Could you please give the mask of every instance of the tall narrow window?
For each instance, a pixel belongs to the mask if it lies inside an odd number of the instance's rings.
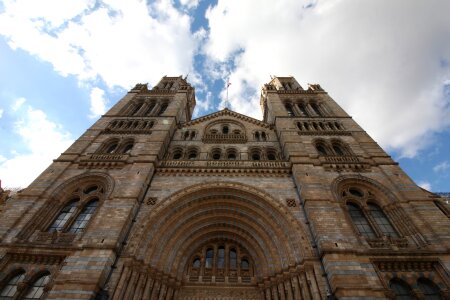
[[[98,205],[98,199],[95,198],[88,203],[77,217],[75,221],[72,225],[70,229],[70,232],[76,233],[81,232],[84,230],[95,211]]]
[[[297,105],[299,109],[302,114],[302,115],[307,116],[308,116],[308,113],[304,104],[299,104]]]
[[[419,278],[418,282],[418,286],[420,290],[421,290],[423,294],[425,299],[430,300],[439,300],[443,298],[440,295],[440,290],[438,286],[431,281],[425,278]]]
[[[373,229],[370,225],[367,219],[364,215],[361,209],[356,205],[352,203],[347,203],[347,208],[348,210],[353,223],[358,230],[360,234],[361,234],[367,238],[374,238],[376,237],[375,233]]]
[[[317,104],[316,103],[312,103],[311,106],[314,111],[318,116],[322,116],[322,113],[319,108]]]
[[[223,269],[225,264],[225,248],[222,246],[221,245],[218,249],[218,257],[217,266],[219,269]]]
[[[107,153],[111,154],[114,153],[118,145],[117,143],[113,143],[107,147],[106,152]]]
[[[17,291],[18,285],[22,282],[25,277],[25,274],[22,270],[22,272],[16,275],[9,280],[7,284],[3,288],[0,293],[0,299],[13,299]]]
[[[141,108],[143,104],[144,103],[138,103],[140,104],[136,104],[132,111],[133,112],[129,115],[134,115],[138,113],[138,112]]]
[[[319,154],[319,155],[323,155],[324,156],[328,155],[328,154],[324,146],[319,144],[320,145],[316,145],[316,149]]]
[[[229,253],[229,265],[231,270],[235,270],[237,267],[237,253],[235,249],[231,249]]]
[[[48,274],[43,275],[33,282],[33,283],[29,288],[26,294],[23,299],[40,299],[43,297],[44,293],[44,287],[47,285],[50,280],[50,274],[46,273]]]
[[[67,222],[71,217],[75,211],[76,210],[76,206],[79,200],[78,198],[74,199],[67,205],[62,209],[57,217],[48,229],[48,232],[61,231],[64,227]]]
[[[394,279],[390,281],[390,287],[393,292],[394,292],[396,300],[413,300],[413,298],[411,294],[411,290],[409,286],[401,280]]]
[[[378,205],[371,203],[368,204],[370,214],[374,219],[376,224],[383,234],[394,237],[398,237],[398,234],[391,224],[390,222],[384,213]]]
[[[292,108],[291,104],[285,104],[285,107],[289,116],[294,116],[294,112]]]
[[[145,115],[149,116],[154,108],[155,106],[155,102],[151,102],[145,114]]]
[[[197,256],[193,261],[192,267],[195,268],[200,268],[201,264],[201,262],[199,258]]]
[[[208,248],[206,252],[205,267],[205,268],[210,269],[211,269],[213,265],[214,251],[212,248]]]
[[[167,109],[168,105],[169,104],[166,103],[162,104],[162,105],[158,114],[158,115],[162,115],[165,111]]]
[[[228,134],[229,132],[229,127],[226,125],[222,127],[222,133],[224,134]]]
[[[336,155],[343,156],[345,155],[343,150],[341,146],[336,144],[334,144],[333,147],[333,149]]]
[[[244,258],[243,260],[242,258],[241,265],[241,269],[244,270],[248,270],[249,268],[249,263],[248,259]]]
[[[131,142],[129,143],[127,143],[124,147],[122,152],[125,154],[130,154],[132,149],[133,149],[134,144]]]

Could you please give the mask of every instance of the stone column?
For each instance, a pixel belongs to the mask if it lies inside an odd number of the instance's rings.
[[[149,300],[151,296],[151,293],[154,280],[152,279],[150,275],[148,275],[147,278],[146,284],[144,289],[143,294],[142,300]]]
[[[310,292],[309,285],[306,278],[304,271],[303,272],[302,271],[298,277],[298,278],[301,290],[302,297],[305,299],[312,299]]]
[[[298,280],[297,275],[293,275],[293,278],[292,276],[291,281],[293,289],[294,299],[302,299],[301,293],[300,292],[300,288]]]
[[[158,298],[158,296],[160,288],[160,284],[159,280],[156,279],[155,278],[153,287],[152,292],[150,298],[150,300],[157,300]]]
[[[166,295],[167,287],[165,283],[162,283],[161,286],[158,298],[158,300],[164,300]]]
[[[125,294],[124,295],[124,299],[133,299],[133,296],[135,292],[135,286],[137,282],[139,274],[140,273],[134,270],[133,269],[132,274],[130,280],[129,279]]]
[[[282,300],[286,300],[285,295],[285,290],[284,286],[283,281],[280,281],[277,285],[278,291],[280,298],[278,299]]]
[[[139,279],[137,283],[136,290],[133,300],[138,300],[142,299],[144,286],[146,282],[147,278],[147,274],[142,272],[140,272]]]
[[[291,282],[290,278],[287,278],[284,283],[285,291],[287,291],[286,294],[286,299],[289,300],[294,300],[293,295],[292,289]]]
[[[271,287],[272,295],[272,299],[275,300],[279,300],[278,293],[277,285],[275,284]]]
[[[307,279],[311,286],[312,295],[314,299],[322,299],[321,294],[320,294],[316,279],[313,271],[313,267],[306,269],[306,275]]]

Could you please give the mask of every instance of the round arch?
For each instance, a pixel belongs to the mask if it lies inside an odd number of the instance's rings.
[[[178,279],[182,279],[186,265],[195,250],[214,239],[225,239],[243,246],[248,252],[255,264],[255,276],[259,279],[273,275],[301,263],[304,259],[312,256],[312,250],[306,234],[301,224],[287,208],[269,194],[250,186],[239,183],[223,182],[210,182],[192,186],[177,192],[162,200],[146,217],[147,221],[139,230],[130,244],[130,250],[135,252],[136,258],[143,261],[150,266]]]

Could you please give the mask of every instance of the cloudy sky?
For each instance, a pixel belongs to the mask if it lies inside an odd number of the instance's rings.
[[[260,86],[270,80],[270,75],[293,75],[304,87],[308,83],[319,83],[404,169],[419,185],[433,191],[450,191],[450,1],[418,0],[391,1],[339,0],[276,0],[217,1],[196,0],[152,1],[123,0],[0,0],[0,178],[4,187],[25,187],[98,118],[138,82],[148,82],[150,86],[157,83],[162,76],[189,75],[188,80],[195,86],[197,99],[196,117],[215,111],[223,107],[226,79],[230,78],[229,96],[232,110],[261,119],[259,96]]]

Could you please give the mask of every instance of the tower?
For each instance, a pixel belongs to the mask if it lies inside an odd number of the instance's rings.
[[[335,101],[317,83],[305,89],[292,77],[275,77],[261,89],[261,105],[264,117],[262,121],[226,109],[192,120],[195,103],[194,89],[183,77],[165,77],[150,90],[145,84],[138,84],[88,130],[26,189],[2,205],[0,224],[1,252],[0,295],[14,299],[46,297],[50,299],[317,299],[391,298],[403,294],[412,298],[449,297],[450,230],[449,209],[440,197],[417,187],[401,169]]]

